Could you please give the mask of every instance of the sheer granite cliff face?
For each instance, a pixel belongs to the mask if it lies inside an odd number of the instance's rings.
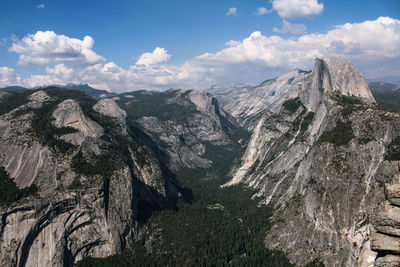
[[[257,86],[242,86],[223,89],[215,92],[215,96],[221,104],[221,107],[237,119],[240,124],[250,130],[253,130],[262,115],[266,109],[276,112],[287,98],[295,97],[297,96],[299,87],[301,87],[302,80],[309,74],[309,72],[297,69],[295,69],[277,78],[265,81]],[[211,93],[214,93],[214,92],[211,88]]]
[[[388,160],[388,149],[399,134],[400,126],[400,115],[378,110],[364,78],[354,66],[344,58],[336,57],[316,59],[314,71],[302,79],[302,84],[297,93],[289,94],[279,108],[265,110],[254,130],[242,162],[233,173],[233,179],[226,186],[238,183],[244,183],[258,190],[258,194],[264,198],[263,204],[270,205],[275,209],[274,226],[266,236],[265,242],[268,248],[284,250],[293,262],[302,266],[316,258],[324,262],[327,266],[354,266],[370,255],[368,239],[370,220],[369,215],[372,211],[382,209],[381,203],[383,199],[382,187],[385,182],[389,182],[398,170],[396,160]]]
[[[158,161],[146,147],[138,145],[128,133],[130,129],[124,128],[125,135],[121,134],[119,127],[124,127],[124,113],[113,101],[103,100],[96,104],[94,100],[79,93],[71,93],[58,88],[54,90],[27,91],[14,97],[26,97],[24,104],[13,108],[0,116],[0,163],[21,189],[34,184],[38,187],[38,195],[25,198],[8,206],[0,206],[0,266],[71,266],[77,261],[86,256],[97,257],[105,257],[121,252],[135,237],[140,230],[140,224],[155,209],[172,208],[178,197],[180,188],[172,178],[166,174]],[[43,123],[53,131],[48,137],[44,128],[42,135],[35,133],[34,123]],[[13,94],[9,92],[6,101],[10,101]],[[108,105],[113,106],[112,110],[104,107]]]

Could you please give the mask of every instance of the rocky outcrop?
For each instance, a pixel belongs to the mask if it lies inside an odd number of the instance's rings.
[[[119,253],[134,240],[141,229],[141,224],[157,209],[173,208],[180,194],[181,189],[147,147],[138,144],[131,135],[121,136],[121,130],[113,127],[112,114],[107,118],[88,105],[96,102],[84,96],[86,108],[82,108],[80,101],[81,95],[70,91],[66,95],[73,98],[64,99],[64,93],[58,93],[59,88],[25,92],[27,103],[0,116],[0,163],[20,188],[36,185],[39,194],[0,207],[0,266],[71,266],[84,257],[106,257]],[[41,132],[33,127],[33,121],[49,126]],[[121,125],[117,117],[114,123]],[[125,114],[111,103],[121,114]],[[126,133],[131,131],[126,128]],[[11,92],[8,98],[13,96]]]
[[[300,88],[288,94],[286,100],[276,108],[264,111],[257,123],[240,165],[234,170],[232,179],[226,186],[243,183],[258,190],[257,196],[263,196],[263,204],[271,206],[275,211],[274,220],[275,224],[266,236],[265,241],[268,248],[282,250],[286,252],[292,261],[301,266],[317,258],[324,262],[326,266],[354,266],[361,261],[370,261],[371,255],[368,243],[370,218],[368,214],[377,209],[384,198],[381,188],[384,183],[390,182],[398,170],[396,162],[388,160],[387,151],[398,135],[400,128],[400,115],[377,110],[363,78],[350,62],[342,58],[330,57],[316,60],[315,69],[302,78]]]
[[[55,119],[53,123],[56,127],[71,127],[79,131],[83,135],[77,141],[78,144],[81,144],[86,137],[94,138],[94,139],[98,138],[103,135],[103,129],[100,125],[84,114],[83,110],[80,106],[76,101],[71,99],[67,99],[58,105],[56,109],[54,110],[53,115]]]
[[[396,200],[400,193],[400,184],[385,184],[385,194],[387,201],[384,209],[386,210],[372,216],[372,224],[373,228],[371,231],[371,249],[378,253],[374,266],[377,267],[396,267],[400,266],[400,206]]]
[[[386,184],[385,187],[385,196],[388,201],[392,204],[398,206],[400,206],[400,184]]]
[[[134,92],[125,94],[117,102],[121,108],[125,110],[130,123],[135,124],[147,134],[149,138],[143,142],[154,143],[162,152],[162,156],[166,165],[175,170],[182,168],[210,168],[214,163],[212,159],[212,154],[216,152],[216,147],[223,149],[228,149],[239,144],[231,140],[230,134],[236,127],[236,121],[222,109],[220,108],[217,100],[205,91],[199,90],[171,89],[161,93],[151,92]]]
[[[216,91],[212,89],[208,89],[213,93],[221,104],[221,107],[235,117],[241,125],[251,130],[253,129],[264,111],[268,110],[276,113],[284,101],[288,98],[292,98],[297,96],[299,87],[301,86],[302,81],[310,72],[295,69],[277,78],[265,81],[257,86],[243,86],[227,88]]]
[[[125,111],[121,109],[113,99],[103,99],[95,104],[93,107],[96,111],[106,116],[108,116],[119,120],[120,121],[125,121],[126,117],[127,116]]]
[[[375,103],[375,99],[374,99],[366,81],[364,77],[360,71],[350,62],[346,59],[342,57],[338,56],[331,56],[315,60],[318,62],[315,64],[324,64],[327,66],[327,70],[330,75],[330,83],[331,87],[330,89],[334,92],[339,92],[344,95],[351,96],[355,96],[361,98],[365,101],[372,103]]]

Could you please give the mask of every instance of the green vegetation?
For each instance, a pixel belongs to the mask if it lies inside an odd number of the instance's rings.
[[[398,136],[389,144],[385,158],[387,160],[400,160],[400,136]]]
[[[365,105],[360,98],[353,96],[346,96],[339,93],[334,94],[334,98],[338,104],[342,107],[341,114],[346,120],[352,113],[358,110],[364,109]]]
[[[10,204],[23,198],[28,196],[33,195],[37,192],[37,188],[34,184],[26,188],[20,189],[19,189],[15,183],[9,176],[4,167],[0,166],[0,205],[10,205]]]
[[[136,242],[121,255],[111,257],[104,259],[97,259],[87,258],[77,264],[77,266],[226,266],[230,265],[237,266],[292,266],[287,258],[280,252],[266,250],[264,243],[264,238],[271,226],[269,219],[272,210],[265,206],[258,207],[259,199],[250,199],[254,192],[241,186],[235,186],[222,189],[219,186],[225,179],[209,179],[205,180],[195,176],[185,176],[181,174],[178,179],[186,186],[193,188],[194,198],[193,204],[179,203],[176,211],[169,210],[156,212],[146,224],[148,230],[146,236]],[[144,248],[145,241],[152,239],[152,254]],[[197,175],[203,175],[199,171]]]
[[[56,150],[56,151],[64,154],[71,150],[75,148],[75,146],[59,138],[61,136],[65,134],[73,133],[77,131],[76,129],[69,127],[62,127],[58,128],[53,125],[52,122],[55,119],[51,116],[56,106],[55,104],[50,104],[38,109],[33,110],[34,114],[31,124],[33,134],[35,135],[42,144],[50,147]]]
[[[231,137],[236,145],[232,146],[218,146],[211,143],[206,143],[206,157],[213,160],[213,166],[208,169],[181,169],[177,174],[177,179],[183,188],[191,188],[193,197],[190,202],[178,202],[175,210],[156,211],[144,224],[145,234],[121,254],[103,259],[86,258],[76,266],[229,266],[293,266],[282,252],[270,251],[265,248],[264,239],[271,226],[270,217],[273,211],[268,207],[264,206],[258,207],[259,199],[251,199],[255,192],[242,186],[236,186],[225,188],[219,186],[228,180],[226,175],[245,148],[238,144],[238,139],[247,142],[250,134],[246,131],[239,128],[230,133]],[[151,247],[151,253],[145,247],[145,243],[147,248]]]
[[[104,153],[100,155],[91,155],[89,162],[84,158],[81,151],[77,152],[72,159],[71,166],[75,173],[84,175],[89,176],[100,175],[104,177],[108,177],[112,175],[113,172],[123,167],[122,162],[120,155],[110,152]]]
[[[312,121],[314,117],[314,112],[308,112],[306,116],[304,118],[301,124],[301,125],[300,129],[303,134],[308,128]]]
[[[298,110],[299,107],[303,105],[299,97],[297,97],[295,98],[286,100],[283,104],[283,107],[290,112],[293,113],[297,110]]]
[[[6,114],[7,113],[18,107],[27,103],[28,101],[28,95],[32,92],[30,91],[19,91],[17,92],[7,92],[5,96],[0,99],[0,115]]]
[[[344,122],[342,120],[338,120],[335,127],[331,130],[327,132],[326,132],[320,137],[319,142],[328,142],[333,144],[336,146],[343,146],[348,144],[354,137],[352,126],[352,124],[350,121]]]
[[[181,123],[186,123],[188,118],[192,117],[190,114],[198,113],[197,108],[189,101],[185,101],[185,98],[189,92],[188,91],[178,98],[179,104],[175,99],[177,96],[177,90],[169,90],[161,93],[159,92],[150,93],[144,91],[132,92],[128,94],[134,98],[129,98],[122,96],[117,103],[123,108],[124,108],[130,118],[134,120],[146,116],[153,116],[163,121],[172,120]]]
[[[400,113],[400,90],[397,90],[393,91],[372,91],[374,97],[379,107],[383,109],[388,111]]]
[[[206,149],[204,157],[212,161],[214,165],[209,169],[205,171],[209,174],[220,176],[225,176],[231,169],[238,157],[242,155],[244,152],[245,147],[242,147],[238,141],[242,139],[242,143],[247,143],[250,136],[250,133],[243,129],[239,128],[233,131],[230,135],[232,142],[231,144],[223,146],[221,145],[215,145],[209,142],[204,142]]]

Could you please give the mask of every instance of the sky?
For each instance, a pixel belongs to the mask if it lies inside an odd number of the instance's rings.
[[[15,85],[30,87],[53,84],[86,83],[96,88],[117,92],[146,89],[153,90],[163,90],[171,88],[208,88],[213,85],[231,85],[241,83],[257,83],[280,75],[294,68],[311,70],[316,57],[335,55],[345,56],[358,67],[367,78],[375,78],[391,76],[400,77],[400,0],[394,0],[238,0],[59,0],[1,0],[0,5],[0,87]]]

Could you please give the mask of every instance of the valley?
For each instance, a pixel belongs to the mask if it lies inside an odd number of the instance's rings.
[[[356,266],[375,253],[369,246],[370,215],[384,208],[383,184],[393,182],[398,173],[400,120],[397,89],[388,85],[367,83],[361,73],[345,57],[316,58],[313,71],[294,70],[258,85],[217,88],[205,90],[171,89],[164,91],[139,91],[111,94],[82,85],[53,86],[30,89],[12,87],[0,89],[0,171],[1,185],[0,263],[5,266],[216,266]]]

